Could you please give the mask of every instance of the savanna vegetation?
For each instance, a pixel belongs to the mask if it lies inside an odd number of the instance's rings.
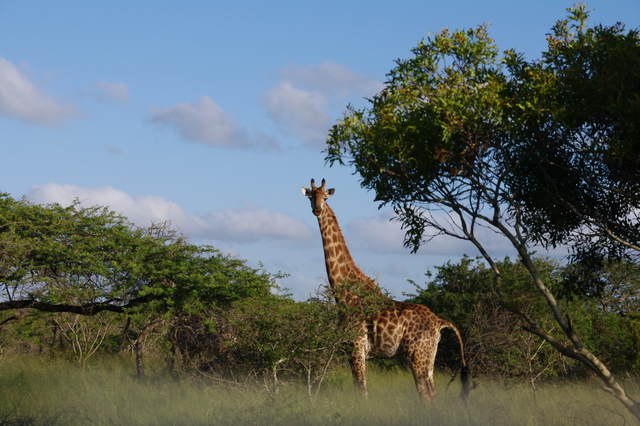
[[[520,318],[525,330],[552,346],[560,355],[574,359],[601,379],[603,389],[617,398],[636,418],[640,419],[640,403],[626,392],[621,382],[590,339],[589,321],[583,321],[588,312],[572,313],[561,297],[599,296],[603,293],[602,269],[626,262],[636,263],[640,255],[639,215],[640,211],[640,39],[638,30],[626,30],[623,24],[588,26],[589,10],[581,3],[569,10],[568,18],[557,22],[547,37],[548,47],[540,59],[529,61],[515,50],[500,51],[489,36],[487,25],[464,31],[444,31],[418,44],[411,59],[400,59],[388,75],[386,87],[361,109],[351,108],[331,130],[326,160],[331,164],[349,165],[361,178],[362,186],[375,192],[378,203],[391,206],[406,232],[405,245],[415,251],[436,234],[467,240],[475,246],[493,274],[493,288],[501,306]],[[528,272],[529,285],[514,293],[504,279],[509,267],[493,258],[488,242],[478,230],[491,229],[517,252],[521,266]],[[561,280],[563,288],[556,288],[545,278],[546,272],[532,254],[537,244],[549,248],[566,245],[572,252],[573,279]],[[546,310],[553,318],[551,322],[530,301],[541,296]]]
[[[444,373],[436,373],[436,385],[441,391],[436,403],[425,405],[417,398],[411,373],[398,369],[390,371],[374,368],[369,372],[370,398],[364,402],[354,393],[348,368],[338,369],[328,376],[318,396],[312,405],[301,385],[284,382],[276,399],[258,387],[224,384],[193,376],[171,377],[157,372],[142,381],[126,373],[130,359],[115,358],[90,359],[83,371],[76,364],[60,360],[46,362],[38,358],[24,357],[17,360],[1,359],[2,385],[0,389],[0,425],[85,425],[89,424],[148,425],[243,425],[247,424],[326,425],[495,425],[615,425],[632,424],[633,418],[621,407],[611,407],[602,397],[602,391],[589,382],[578,382],[570,384],[555,381],[542,383],[535,400],[527,386],[505,386],[492,382],[483,382],[463,407],[457,396],[459,389],[444,391],[450,378]]]
[[[326,160],[353,166],[364,187],[374,190],[380,203],[392,206],[407,232],[406,246],[416,251],[436,233],[469,240],[477,247],[481,257],[456,259],[429,271],[408,300],[426,305],[461,329],[475,386],[464,407],[449,381],[459,365],[456,338],[444,332],[437,360],[439,397],[433,405],[420,405],[410,374],[400,360],[373,361],[368,402],[355,395],[346,366],[352,332],[333,296],[320,283],[317,297],[296,302],[276,285],[282,274],[255,268],[210,246],[196,246],[165,222],[141,229],[108,208],[33,204],[0,193],[0,425],[41,424],[423,424],[428,420],[435,424],[626,424],[638,416],[640,250],[639,199],[640,41],[637,31],[626,31],[622,25],[587,27],[587,8],[578,5],[548,34],[549,48],[540,60],[529,62],[512,50],[500,55],[484,26],[470,31],[443,32],[419,44],[410,60],[399,60],[383,91],[372,99],[370,108],[352,110],[331,130]],[[478,235],[478,228],[491,228],[517,250],[518,258],[496,259]],[[568,246],[572,255],[566,262],[534,255],[538,246]]]
[[[506,295],[523,311],[540,319],[543,326],[555,327],[543,296],[528,293],[532,278],[519,260],[496,261],[502,272],[501,294],[495,291],[494,271],[481,259],[464,258],[427,271],[425,283],[415,283],[416,291],[409,300],[423,304],[455,323],[464,335],[468,360],[476,384],[465,412],[458,409],[458,382],[448,383],[459,366],[457,342],[453,335],[444,333],[437,358],[439,399],[433,406],[421,408],[410,373],[400,359],[373,361],[370,382],[371,401],[363,402],[355,393],[346,366],[351,330],[338,320],[345,315],[327,291],[301,303],[293,300],[276,287],[278,277],[207,247],[192,246],[165,223],[141,230],[108,209],[35,205],[3,195],[0,254],[3,294],[0,305],[0,424],[148,424],[261,423],[263,419],[296,424],[335,423],[414,424],[433,417],[447,424],[488,422],[499,418],[506,424],[565,424],[627,421],[629,415],[598,396],[591,371],[525,330],[514,308],[502,304]],[[583,274],[577,265],[534,256],[533,261],[588,345],[635,392],[639,360],[640,331],[637,320],[640,265],[629,261],[610,263],[587,275],[600,279],[598,297],[576,294],[572,287]],[[562,411],[563,403],[577,407],[571,412]]]

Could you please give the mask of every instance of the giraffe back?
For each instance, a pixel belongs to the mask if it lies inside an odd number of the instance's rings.
[[[440,318],[423,305],[404,302],[393,301],[393,306],[388,309],[384,309],[376,316],[367,320],[363,324],[363,331],[366,338],[365,351],[367,357],[390,357],[399,352],[411,352],[416,344],[436,349],[439,341],[441,329],[449,326],[448,322]]]

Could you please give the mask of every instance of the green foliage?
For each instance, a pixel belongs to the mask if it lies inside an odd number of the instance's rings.
[[[435,312],[456,324],[463,336],[467,357],[474,375],[496,378],[505,378],[523,377],[544,372],[548,377],[561,373],[562,365],[558,362],[550,369],[549,360],[559,361],[552,348],[547,344],[541,352],[537,342],[522,329],[520,319],[501,304],[495,285],[494,273],[479,260],[465,257],[458,263],[449,262],[437,268],[436,275],[426,274],[430,279],[426,289],[422,289],[411,302],[424,304]],[[502,285],[500,290],[519,309],[532,315],[547,317],[547,324],[553,320],[546,312],[547,307],[543,297],[536,295],[525,297],[531,278],[527,270],[519,263],[506,259],[498,263],[502,274]],[[442,352],[437,360],[446,364],[458,350],[454,339],[443,339]],[[554,263],[538,258],[537,264],[551,273]],[[444,364],[455,370],[455,365]]]
[[[334,284],[335,288],[327,290],[337,302],[340,316],[347,327],[358,327],[360,323],[366,319],[379,315],[380,311],[385,309],[389,309],[393,307],[393,301],[388,293],[377,286],[369,282],[353,281],[346,278],[343,282]]]
[[[76,204],[65,208],[58,205],[41,206],[3,196],[0,200],[0,274],[6,302],[28,300],[52,304],[87,306],[85,314],[91,314],[106,306],[117,312],[145,303],[163,311],[174,309],[196,311],[213,303],[227,304],[239,298],[268,293],[273,280],[269,274],[247,267],[243,261],[225,256],[212,247],[190,245],[165,224],[155,225],[147,229],[136,228],[119,215],[99,207],[83,208]],[[17,305],[4,303],[9,308]]]
[[[548,49],[541,60],[529,63],[513,52],[508,53],[506,59],[507,69],[515,78],[509,82],[509,91],[514,100],[508,117],[519,124],[511,135],[509,150],[513,173],[508,176],[516,198],[524,204],[523,219],[541,243],[553,245],[568,241],[575,242],[577,258],[590,257],[596,254],[619,256],[634,245],[637,252],[640,240],[637,211],[640,204],[640,150],[637,142],[640,136],[638,120],[640,112],[640,33],[636,30],[626,31],[624,25],[587,27],[588,11],[584,4],[570,10],[568,19],[559,21],[548,36]]]
[[[121,296],[124,280],[118,279],[107,281],[101,278],[117,278],[117,272],[110,269],[111,264],[117,265],[125,259],[128,247],[123,243],[132,232],[123,218],[100,208],[79,208],[75,205],[67,208],[56,205],[46,207],[12,199],[5,194],[0,199],[0,273],[5,297],[10,300],[30,298],[55,303],[70,300],[80,303],[101,298]]]
[[[580,365],[560,356],[551,346],[538,340],[522,329],[521,319],[511,312],[520,311],[538,319],[544,327],[554,330],[554,319],[550,314],[544,298],[527,290],[531,285],[531,277],[520,262],[514,262],[507,258],[497,263],[502,275],[500,291],[502,298],[498,293],[493,272],[479,260],[465,257],[456,263],[450,262],[436,268],[435,274],[427,273],[429,279],[426,289],[416,285],[419,292],[411,301],[425,305],[457,326],[463,335],[467,357],[474,374],[492,378],[544,377],[548,378],[587,373]],[[623,316],[610,309],[603,310],[602,306],[610,306],[616,303],[616,295],[612,292],[609,297],[603,297],[598,303],[592,299],[574,298],[565,302],[565,311],[573,320],[573,325],[588,347],[593,347],[597,355],[613,371],[619,373],[638,372],[638,347],[640,343],[639,322],[627,316]],[[535,258],[535,263],[544,280],[550,288],[561,291],[566,269],[573,268],[545,258]],[[455,371],[456,364],[451,362],[458,349],[456,339],[443,339],[438,358],[439,363]]]
[[[394,206],[407,231],[407,244],[417,249],[424,230],[424,222],[412,205],[446,200],[444,187],[455,191],[458,179],[464,179],[469,171],[490,166],[478,159],[492,155],[489,149],[504,131],[499,128],[503,99],[499,96],[505,83],[497,48],[488,35],[486,25],[473,30],[450,32],[446,30],[413,48],[414,58],[397,61],[397,66],[389,73],[385,89],[370,100],[370,107],[358,110],[349,107],[349,113],[332,128],[328,141],[327,160],[330,164],[348,162],[362,178],[362,186],[375,191],[377,201]]]
[[[635,315],[640,309],[640,302],[638,298],[640,290],[639,286],[640,280],[640,264],[623,260],[613,260],[604,262],[577,262],[570,265],[563,271],[561,295],[568,298],[577,297],[591,297],[599,299],[602,309],[624,315]]]
[[[586,346],[594,348],[594,352],[602,362],[606,364],[610,370],[616,374],[637,374],[640,363],[640,356],[638,350],[640,343],[639,322],[630,318],[618,315],[612,312],[603,312],[599,307],[592,303],[587,303],[583,301],[579,310],[575,308],[574,325],[580,332]]]
[[[44,206],[14,199],[2,193],[0,202],[0,313],[1,351],[44,351],[49,354],[66,353],[84,364],[107,341],[109,350],[126,350],[130,344],[143,345],[147,335],[159,325],[170,325],[155,331],[165,333],[189,325],[180,319],[196,316],[204,324],[214,324],[206,315],[221,309],[228,309],[233,303],[243,299],[268,297],[280,274],[272,275],[261,269],[250,268],[243,260],[224,255],[214,247],[189,244],[184,238],[171,229],[169,223],[156,224],[148,228],[137,228],[121,216],[102,207],[81,207],[77,202],[67,208],[56,204]]]
[[[212,247],[191,245],[169,228],[169,224],[158,224],[146,229],[136,228],[120,216],[101,207],[84,208],[76,204],[66,208],[56,205],[43,206],[14,200],[5,195],[0,198],[0,281],[3,288],[3,300],[0,304],[0,310],[31,307],[54,311],[68,311],[88,315],[104,310],[119,312],[153,309],[161,314],[176,310],[194,312],[215,304],[228,304],[240,298],[267,294],[275,278],[263,271],[247,267],[243,261],[225,256]]]
[[[315,298],[306,302],[294,302],[289,298],[274,297],[245,299],[236,303],[222,318],[226,323],[225,339],[229,357],[225,362],[233,361],[235,369],[242,369],[262,377],[272,377],[273,391],[277,391],[278,372],[285,377],[305,378],[311,397],[313,387],[320,385],[328,368],[333,366],[332,361],[342,356],[345,344],[353,335],[353,331],[342,326],[340,320],[340,307],[326,297]]]
[[[527,238],[543,245],[573,244],[576,258],[614,256],[640,251],[638,216],[640,209],[640,158],[638,117],[640,113],[640,34],[637,30],[626,31],[623,25],[586,27],[589,12],[583,4],[570,9],[568,19],[557,22],[548,38],[548,49],[539,60],[529,61],[512,49],[500,56],[485,26],[465,31],[443,31],[413,48],[413,58],[397,61],[397,66],[389,72],[385,88],[363,109],[348,108],[348,114],[333,127],[327,142],[327,162],[352,165],[361,177],[361,186],[375,191],[377,201],[392,205],[406,232],[406,245],[417,251],[427,227],[436,227],[436,233],[447,233],[430,212],[439,209],[482,215],[485,206],[506,208],[527,229]]]

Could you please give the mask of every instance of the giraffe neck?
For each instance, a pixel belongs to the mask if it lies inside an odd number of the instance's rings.
[[[329,283],[334,291],[339,289],[337,287],[346,282],[362,285],[371,290],[377,290],[377,284],[359,269],[353,260],[349,251],[333,210],[326,203],[321,213],[318,217],[324,252],[325,262]],[[350,300],[357,299],[356,295],[349,298],[350,292],[342,288],[338,292],[346,303],[350,304]]]

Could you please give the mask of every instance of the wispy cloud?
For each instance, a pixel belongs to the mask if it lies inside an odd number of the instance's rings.
[[[408,253],[409,249],[403,247],[405,231],[401,229],[400,223],[390,219],[394,216],[390,210],[371,217],[356,218],[346,224],[345,229],[348,238],[352,238],[354,248],[365,250],[375,253]],[[477,249],[471,242],[450,236],[444,235],[438,235],[421,246],[418,253],[432,255],[447,255],[460,257],[465,254],[474,256],[479,253]],[[478,239],[485,247],[491,256],[498,257],[515,254],[515,250],[508,242],[504,236],[485,227],[477,227],[476,235]],[[443,215],[443,224],[451,218],[444,219]],[[426,234],[431,230],[427,229]]]
[[[108,206],[111,210],[121,213],[138,226],[148,226],[154,223],[170,221],[183,232],[192,238],[210,240],[216,242],[222,241],[230,243],[248,243],[267,240],[276,241],[306,240],[312,238],[313,233],[308,225],[297,219],[279,212],[271,212],[264,209],[249,207],[237,210],[227,209],[220,211],[211,211],[203,215],[191,215],[176,203],[160,196],[146,195],[132,196],[122,191],[109,186],[93,188],[85,188],[66,184],[49,183],[42,185],[33,185],[25,196],[31,201],[40,204],[58,203],[62,205],[70,205],[76,198],[83,206]]]
[[[124,83],[118,83],[112,82],[100,81],[93,84],[93,88],[97,91],[96,98],[103,101],[114,101],[125,104],[129,102],[130,96],[128,86]]]
[[[344,107],[345,100],[352,96],[360,98],[371,96],[383,88],[383,84],[374,78],[359,74],[343,65],[330,61],[317,65],[302,66],[294,64],[281,68],[279,74],[280,81],[263,96],[262,102],[269,116],[280,126],[284,133],[299,138],[308,145],[317,148],[323,146],[334,118],[331,113],[331,109],[337,107]]]
[[[16,118],[27,123],[50,126],[55,125],[70,118],[79,116],[81,114],[71,102],[59,102],[31,81],[28,76],[12,63],[4,58],[0,58],[0,115]]]
[[[280,71],[281,78],[285,81],[288,81],[297,86],[309,90],[320,90],[324,93],[341,98],[355,95],[370,96],[380,91],[384,87],[383,83],[376,79],[371,77],[362,75],[343,65],[332,61],[328,61],[317,65],[302,66],[294,64],[284,67]]]
[[[189,141],[217,147],[277,149],[277,143],[272,139],[263,136],[252,138],[245,127],[239,124],[208,96],[203,96],[198,100],[191,103],[178,103],[174,106],[162,108],[152,108],[151,122],[157,124],[168,126],[174,129],[180,136]]]
[[[407,251],[403,246],[404,232],[400,227],[399,223],[395,221],[390,221],[391,217],[391,212],[382,214],[371,217],[362,217],[353,219],[345,225],[345,230],[348,234],[347,238],[352,237],[354,248],[362,249],[376,253],[402,253]]]
[[[327,99],[318,91],[309,92],[295,87],[289,82],[281,82],[266,93],[263,103],[267,110],[269,115],[281,128],[285,134],[290,134],[301,139],[308,144],[317,146],[323,143],[331,123],[331,119],[326,109]]]
[[[110,153],[108,154],[117,155],[122,154],[122,150],[117,146],[113,145],[106,145],[104,148],[106,152]]]
[[[254,208],[242,210],[227,209],[220,211],[210,211],[202,218],[205,224],[199,231],[201,237],[212,239],[218,239],[230,242],[252,242],[260,240],[294,240],[311,238],[314,233],[308,225],[301,221],[285,214],[278,212],[270,212],[264,209]]]

